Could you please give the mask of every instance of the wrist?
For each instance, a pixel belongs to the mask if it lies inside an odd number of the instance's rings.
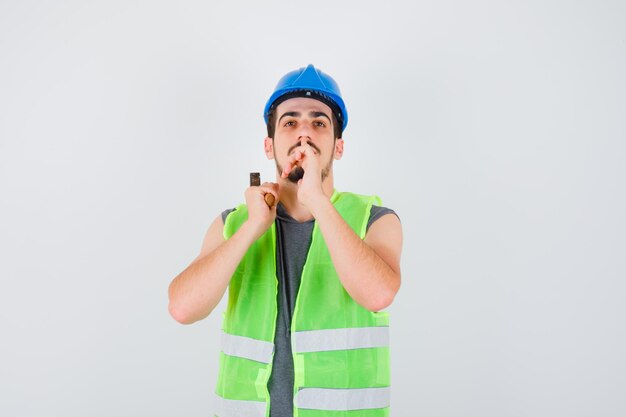
[[[238,233],[241,233],[243,238],[250,244],[251,244],[255,241],[262,236],[267,228],[264,228],[263,225],[257,224],[253,222],[248,219],[242,225],[238,231]]]
[[[319,219],[329,209],[333,208],[332,204],[329,197],[324,194],[320,194],[319,198],[314,199],[308,206],[309,210],[315,219]]]

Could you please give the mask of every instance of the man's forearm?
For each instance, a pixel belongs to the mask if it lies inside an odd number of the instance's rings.
[[[256,239],[254,231],[245,222],[238,231],[229,239],[225,241],[213,251],[193,262],[172,281],[169,288],[169,311],[176,320],[184,324],[189,324],[207,317],[219,302],[223,296],[236,268],[250,246]]]
[[[327,199],[321,199],[313,208],[312,212],[321,231],[331,256],[334,266],[345,289],[355,301],[371,311],[379,311],[390,305],[400,286],[400,272],[393,269],[371,248],[355,233]]]

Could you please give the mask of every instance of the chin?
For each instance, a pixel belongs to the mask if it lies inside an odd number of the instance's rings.
[[[304,170],[301,166],[296,166],[289,174],[287,178],[289,178],[287,179],[296,185],[298,181],[303,178],[304,174]]]

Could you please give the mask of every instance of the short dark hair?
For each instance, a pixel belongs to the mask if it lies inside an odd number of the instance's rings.
[[[278,106],[272,105],[268,116],[267,129],[267,134],[269,138],[274,138],[277,120],[276,119],[277,115],[276,110]],[[342,126],[339,122],[334,110],[331,113],[331,117],[333,128],[334,138],[337,139],[342,137]]]

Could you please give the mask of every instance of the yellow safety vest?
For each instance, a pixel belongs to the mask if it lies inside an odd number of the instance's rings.
[[[291,341],[294,365],[294,417],[389,417],[390,362],[389,355],[388,312],[371,312],[354,301],[342,286],[319,228],[315,223],[311,244],[304,267],[291,324]],[[269,417],[270,399],[267,385],[271,372],[277,311],[276,242],[276,228],[273,224],[248,250],[231,278],[228,295],[228,306],[224,313],[215,416],[220,417]],[[380,203],[380,198],[334,191],[330,201],[346,222],[362,240],[365,236],[371,205]],[[247,207],[243,204],[229,214],[224,224],[224,238],[229,239],[248,218]]]

